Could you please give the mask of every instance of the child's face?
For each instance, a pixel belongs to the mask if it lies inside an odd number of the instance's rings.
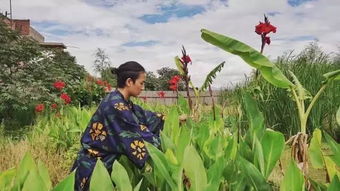
[[[146,73],[144,73],[146,72],[140,73],[138,78],[136,80],[134,84],[132,80],[129,82],[128,83],[129,92],[130,96],[132,96],[136,97],[141,93],[144,88],[146,77]]]

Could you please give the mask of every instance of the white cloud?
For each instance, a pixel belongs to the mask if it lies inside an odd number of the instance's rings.
[[[200,85],[203,81],[205,75],[219,63],[226,61],[225,67],[219,75],[214,84],[215,88],[229,85],[241,80],[251,72],[251,68],[238,58],[219,49],[207,43],[200,38],[200,29],[204,28],[230,36],[244,42],[257,49],[260,45],[260,38],[254,31],[254,27],[258,22],[263,20],[263,13],[276,12],[276,16],[269,16],[270,22],[278,28],[277,33],[271,34],[272,44],[265,47],[264,54],[273,59],[281,55],[286,51],[294,49],[296,53],[304,48],[310,41],[291,41],[300,36],[313,36],[319,40],[319,44],[328,52],[337,51],[340,44],[340,20],[335,16],[340,8],[340,0],[320,0],[310,1],[295,7],[291,7],[286,0],[230,0],[226,2],[221,2],[217,0],[187,0],[147,1],[139,0],[111,1],[107,0],[90,4],[80,0],[17,0],[13,2],[14,18],[30,19],[34,22],[53,22],[57,24],[38,29],[45,35],[47,41],[60,41],[69,46],[68,51],[77,58],[78,63],[85,66],[87,70],[92,72],[93,56],[94,51],[97,47],[104,48],[109,55],[115,67],[128,60],[135,60],[144,65],[147,70],[155,71],[163,66],[175,67],[173,57],[180,54],[181,44],[185,46],[193,61],[190,73],[195,84]],[[204,6],[206,11],[192,17],[172,18],[166,23],[149,24],[142,21],[138,18],[146,14],[161,14],[160,5],[171,4],[178,2],[182,4]],[[127,47],[121,45],[132,41],[156,41],[160,43],[150,47]],[[66,35],[59,35],[55,33],[56,29],[60,30],[83,31]],[[1,10],[6,10],[7,0],[0,0]],[[111,7],[99,6],[111,3],[116,4]],[[101,31],[100,35],[95,31]]]

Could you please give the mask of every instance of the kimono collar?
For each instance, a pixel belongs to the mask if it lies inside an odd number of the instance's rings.
[[[121,92],[117,89],[113,92],[118,95],[123,99],[121,100],[123,100],[128,104],[126,105],[132,106],[133,104],[131,100],[130,99],[126,100]]]

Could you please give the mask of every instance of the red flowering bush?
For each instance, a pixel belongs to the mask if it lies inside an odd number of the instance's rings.
[[[58,107],[59,106],[55,103],[54,102],[51,106],[52,109],[57,109]]]
[[[42,110],[43,112],[45,108],[44,104],[37,104],[35,108],[35,111],[38,113],[42,112]]]
[[[54,82],[53,86],[58,90],[60,91],[65,87],[65,83],[63,81],[57,80],[59,81]]]
[[[64,104],[66,105],[70,103],[71,103],[71,99],[68,94],[64,93],[63,92],[60,96],[60,98],[64,100]]]

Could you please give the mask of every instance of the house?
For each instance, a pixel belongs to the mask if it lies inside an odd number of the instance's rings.
[[[38,42],[42,47],[48,48],[59,49],[63,50],[67,48],[66,47],[63,43],[55,42],[45,42],[45,39],[43,35],[42,35],[32,27],[31,27],[29,19],[10,19],[0,13],[0,21],[1,21],[8,25],[12,30],[16,30],[20,35],[24,36],[29,37],[34,40]]]

